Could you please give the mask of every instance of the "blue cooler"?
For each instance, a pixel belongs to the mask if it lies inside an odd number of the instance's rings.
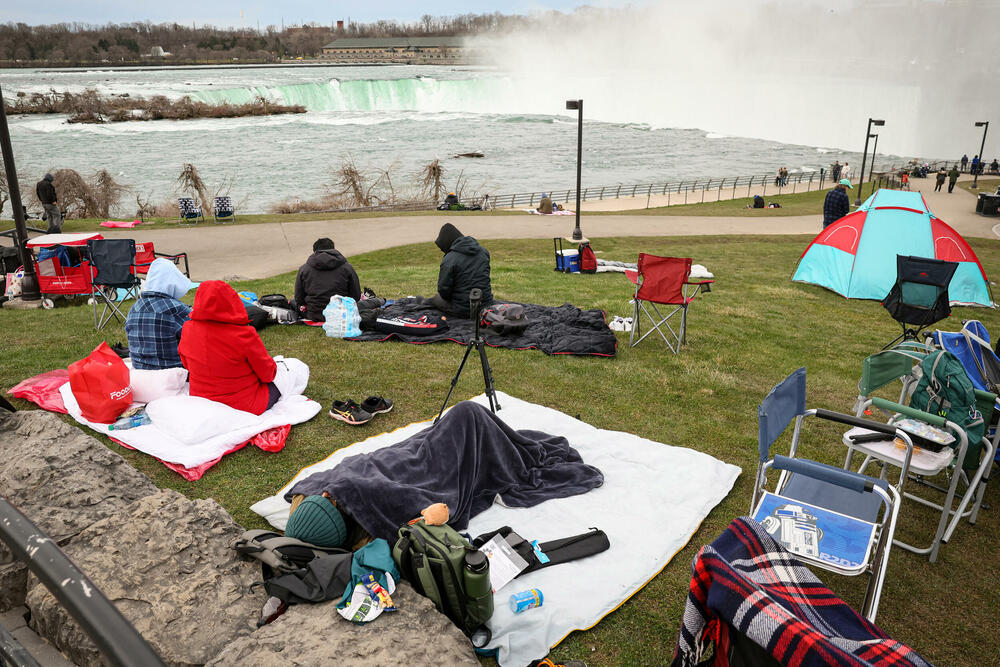
[[[556,266],[557,270],[567,272],[580,272],[579,253],[578,249],[567,249],[556,252]]]

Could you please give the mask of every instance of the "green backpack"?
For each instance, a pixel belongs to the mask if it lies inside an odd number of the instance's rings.
[[[977,467],[982,446],[981,440],[985,430],[985,424],[981,413],[977,410],[975,393],[973,385],[960,361],[950,351],[938,350],[927,355],[920,363],[922,375],[910,399],[910,406],[942,417],[959,425],[966,431],[968,442],[964,467]]]
[[[488,633],[484,642],[481,637],[486,622],[491,618],[493,611],[493,595],[489,579],[489,562],[481,552],[472,547],[469,541],[448,525],[427,525],[422,519],[411,525],[404,525],[398,531],[398,539],[392,550],[392,556],[402,575],[415,589],[433,602],[437,609],[446,615],[468,636],[475,634],[484,645],[489,640]]]

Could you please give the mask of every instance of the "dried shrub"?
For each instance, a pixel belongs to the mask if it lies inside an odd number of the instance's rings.
[[[209,210],[211,203],[208,193],[208,188],[201,178],[197,169],[192,163],[185,163],[177,179],[179,193],[190,196],[198,201],[202,207],[203,211]]]
[[[436,202],[441,200],[441,194],[444,190],[444,186],[443,179],[445,170],[437,158],[434,161],[424,166],[421,171],[420,176],[424,196],[428,196]]]

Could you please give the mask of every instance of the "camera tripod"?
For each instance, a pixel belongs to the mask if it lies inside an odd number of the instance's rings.
[[[470,311],[474,324],[474,337],[467,346],[461,362],[453,379],[449,390],[438,416],[434,419],[434,425],[440,420],[472,351],[474,347],[478,352],[481,364],[486,394],[488,398],[491,412],[496,413],[501,407],[497,401],[491,368],[486,353],[486,345],[480,330],[480,317],[482,294],[481,289],[472,289],[470,293]]]

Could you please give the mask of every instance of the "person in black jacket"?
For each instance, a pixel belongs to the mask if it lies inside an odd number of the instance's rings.
[[[357,301],[361,300],[361,290],[357,273],[353,267],[340,252],[336,250],[334,242],[328,238],[320,238],[313,245],[313,253],[299,270],[295,282],[294,301],[301,317],[309,320],[324,321],[323,309],[329,304],[331,296],[338,295],[350,297]]]
[[[464,236],[452,223],[446,223],[441,228],[435,243],[445,255],[441,262],[436,295],[427,300],[430,304],[442,311],[461,317],[470,317],[469,308],[469,295],[472,289],[482,289],[482,306],[490,305],[493,300],[490,277],[490,256],[488,251],[480,245],[476,239],[470,236]]]
[[[57,202],[57,197],[53,182],[54,178],[51,173],[46,173],[44,177],[36,185],[36,194],[43,207],[48,224],[47,234],[56,234],[61,233],[62,221],[62,215]]]

